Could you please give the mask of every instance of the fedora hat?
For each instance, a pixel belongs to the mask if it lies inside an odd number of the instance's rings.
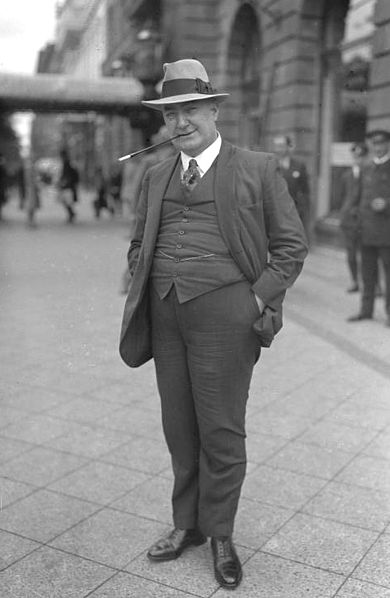
[[[142,104],[154,109],[160,110],[166,105],[214,98],[221,102],[230,94],[226,93],[217,93],[212,87],[205,69],[203,65],[198,61],[194,59],[185,59],[170,63],[163,64],[164,76],[162,82],[161,98],[154,100],[148,100],[142,101]]]

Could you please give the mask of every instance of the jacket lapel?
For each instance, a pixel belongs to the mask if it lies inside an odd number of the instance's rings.
[[[234,160],[235,148],[226,142],[222,142],[221,149],[217,160],[214,193],[218,222],[222,237],[225,243],[233,256],[242,251],[237,225],[238,220],[237,209],[237,203],[235,195],[235,164]]]
[[[164,161],[151,177],[148,198],[148,211],[144,233],[144,237],[147,241],[145,245],[145,260],[152,254],[157,236],[160,220],[162,203],[164,196],[172,175],[177,165],[180,154],[168,161]]]

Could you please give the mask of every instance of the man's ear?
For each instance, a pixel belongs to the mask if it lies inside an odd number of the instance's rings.
[[[217,102],[213,102],[212,107],[211,107],[213,114],[214,112],[215,121],[217,121],[219,114],[219,104]]]

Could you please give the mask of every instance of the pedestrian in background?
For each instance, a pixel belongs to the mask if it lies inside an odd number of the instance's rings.
[[[352,166],[344,172],[341,178],[341,190],[342,204],[340,212],[340,226],[343,234],[347,256],[347,261],[351,279],[351,284],[346,291],[349,293],[359,292],[359,268],[361,236],[361,221],[359,204],[361,193],[361,187],[362,169],[368,153],[367,145],[363,143],[356,143],[351,146]]]
[[[8,175],[7,172],[5,159],[2,153],[0,153],[0,220],[2,220],[2,213],[3,207],[7,200],[7,179]]]
[[[64,207],[67,214],[67,222],[72,223],[76,217],[76,213],[74,207],[78,200],[78,192],[79,174],[77,169],[71,162],[67,151],[62,149],[60,153],[61,163],[61,171],[58,185],[60,201]]]
[[[144,178],[138,204],[136,226],[128,257],[132,279],[123,317],[120,351],[125,362],[134,368],[154,357],[162,410],[163,429],[172,460],[174,483],[172,499],[174,529],[149,548],[148,557],[155,563],[175,559],[188,547],[201,545],[210,537],[216,579],[221,586],[231,589],[240,585],[242,571],[232,538],[235,517],[246,468],[245,429],[245,411],[253,368],[260,355],[261,346],[269,346],[282,324],[282,303],[286,290],[299,275],[307,250],[303,227],[273,155],[237,148],[222,140],[216,127],[220,103],[228,94],[214,92],[202,63],[189,59],[165,64],[161,98],[143,103],[162,112],[170,137],[181,135],[173,143],[177,153],[149,169]]]
[[[368,319],[372,319],[374,310],[375,293],[379,270],[379,261],[382,261],[385,281],[385,298],[386,324],[390,327],[390,132],[383,129],[370,131],[367,135],[372,151],[373,157],[362,170],[361,181],[361,194],[360,207],[362,236],[361,241],[361,251],[363,290],[360,310],[358,314],[347,319],[351,322]]]
[[[310,239],[310,215],[311,211],[310,190],[308,174],[304,163],[296,159],[293,155],[294,148],[291,138],[287,135],[280,135],[273,138],[273,148],[278,160],[280,172],[287,183],[288,191],[294,202],[304,227],[308,239]]]
[[[98,220],[102,210],[106,210],[112,215],[114,214],[114,210],[113,206],[109,203],[108,190],[108,184],[102,167],[98,166],[96,169],[94,183],[95,181],[95,189],[96,195],[93,201],[93,205],[95,216]]]
[[[118,164],[112,164],[109,178],[108,191],[110,198],[110,204],[113,209],[115,213],[122,214],[122,199],[121,195],[122,185],[122,180],[123,178],[121,166]]]

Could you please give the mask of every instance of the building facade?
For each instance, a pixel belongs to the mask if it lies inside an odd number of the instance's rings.
[[[65,0],[60,11],[56,46],[68,49],[64,54],[59,53],[62,71],[85,77],[100,73],[106,76],[139,78],[145,89],[145,98],[157,96],[163,62],[194,56],[204,63],[216,88],[231,93],[220,113],[220,129],[223,137],[236,144],[258,150],[271,151],[273,137],[282,133],[292,136],[298,156],[306,162],[311,178],[314,222],[331,221],[337,213],[341,200],[338,182],[342,169],[348,165],[350,142],[363,140],[367,130],[378,126],[390,128],[390,2],[386,0],[196,0]],[[140,108],[124,119],[119,117],[104,118],[94,143],[103,147],[104,161],[109,161],[148,142],[161,123],[158,112]],[[73,21],[69,15],[73,11]]]

